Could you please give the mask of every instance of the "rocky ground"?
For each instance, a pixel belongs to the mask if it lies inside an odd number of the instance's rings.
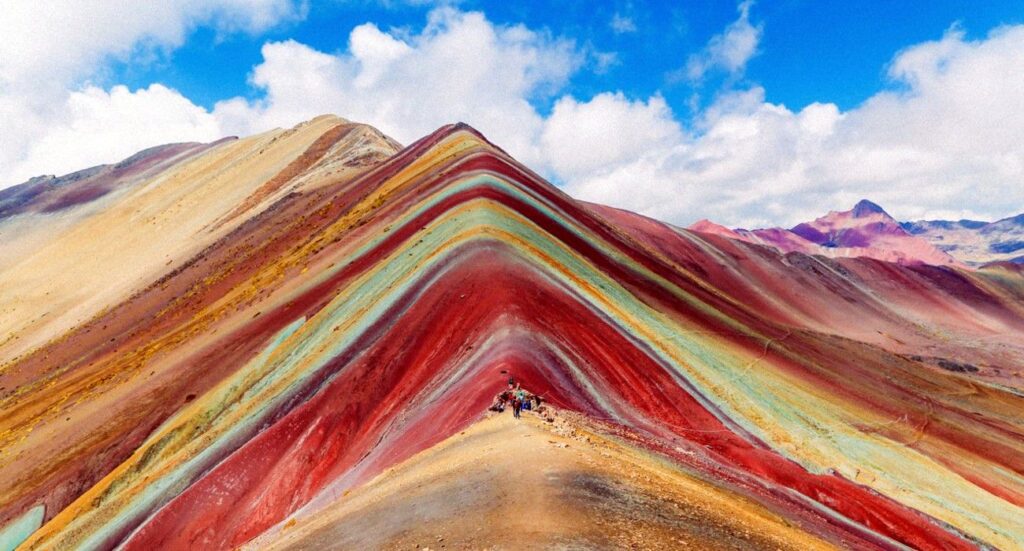
[[[253,549],[491,549],[814,549],[830,547],[748,500],[686,474],[669,463],[606,434],[598,426],[577,415],[549,410],[542,414],[525,412],[518,422],[509,412],[491,415],[444,442],[389,470],[364,486],[342,495],[333,505],[314,514],[286,521],[280,528],[251,543]]]

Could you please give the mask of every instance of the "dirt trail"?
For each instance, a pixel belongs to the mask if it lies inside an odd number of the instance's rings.
[[[403,462],[311,517],[288,520],[281,529],[249,543],[253,549],[686,549],[822,549],[831,547],[746,499],[689,476],[648,453],[602,436],[579,417],[558,414],[554,423],[526,411],[519,422],[508,412],[488,417],[442,443]]]

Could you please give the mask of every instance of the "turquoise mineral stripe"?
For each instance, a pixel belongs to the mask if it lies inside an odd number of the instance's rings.
[[[45,506],[41,504],[31,508],[21,515],[13,519],[7,524],[0,529],[0,551],[13,551],[33,533],[41,527],[45,514]]]
[[[969,510],[960,504],[943,502],[933,492],[959,477],[928,457],[887,438],[865,434],[856,429],[836,434],[834,409],[829,402],[808,394],[777,378],[756,376],[738,361],[722,361],[729,353],[720,349],[711,354],[662,322],[660,314],[636,299],[630,292],[610,282],[599,296],[591,294],[588,301],[595,304],[600,297],[614,297],[619,305],[633,303],[626,310],[641,320],[638,326],[658,329],[659,339],[650,341],[637,334],[636,338],[647,343],[653,351],[662,350],[666,341],[672,343],[675,350],[689,357],[682,363],[672,362],[668,355],[658,354],[664,362],[683,372],[700,373],[710,378],[739,370],[745,371],[745,377],[732,377],[707,385],[692,377],[686,377],[698,390],[696,398],[711,401],[711,397],[731,396],[748,407],[756,406],[758,415],[773,419],[762,426],[784,427],[782,432],[790,436],[807,435],[792,450],[778,444],[772,433],[760,430],[761,424],[756,423],[741,411],[732,408],[730,401],[714,400],[714,405],[725,412],[728,419],[773,445],[776,450],[799,463],[812,472],[825,473],[836,469],[836,465],[811,462],[798,449],[803,446],[815,447],[823,455],[848,459],[842,469],[844,476],[851,477],[858,471],[870,471],[880,482],[872,486],[885,494],[899,499],[908,480],[914,483],[916,494],[938,507],[968,518],[974,518]],[[999,516],[1001,526],[1012,526],[1013,520],[1005,515],[998,498],[970,484],[964,484],[962,491],[972,494],[975,499],[991,503],[990,517],[974,519],[980,524]],[[564,267],[570,273],[590,282],[599,281],[604,275],[573,256],[561,256],[549,269]],[[929,469],[909,467],[897,474],[890,467],[880,468],[872,462],[884,457],[888,465],[907,464],[906,455],[915,456],[914,465],[927,464]],[[604,315],[613,319],[618,327],[628,331],[631,322],[605,310]],[[522,237],[534,246],[551,244],[535,234]],[[807,404],[807,408],[797,409],[791,406],[794,402]],[[1010,532],[993,530],[1009,538]],[[579,288],[578,292],[587,296],[586,289]],[[565,280],[565,284],[572,287],[572,281]]]
[[[490,187],[531,205],[567,231],[590,243],[619,263],[641,273],[645,277],[656,280],[665,289],[694,307],[745,334],[754,334],[751,330],[703,303],[677,286],[640,266],[617,248],[600,239],[589,230],[575,222],[563,211],[524,187],[503,178],[492,172],[482,170],[460,174],[439,190],[421,200],[416,206],[405,209],[406,215],[391,222],[392,226],[401,225],[415,219],[429,209],[451,196],[475,188]],[[370,253],[387,238],[387,234],[379,234],[354,251],[353,258],[359,258]],[[311,286],[321,282],[340,270],[340,265],[317,278],[306,287]]]
[[[849,476],[859,470],[869,471],[881,482],[871,485],[878,491],[900,501],[908,481],[914,488],[914,493],[930,503],[927,512],[951,511],[985,525],[995,520],[999,527],[992,532],[1011,538],[1014,520],[997,497],[965,481],[925,455],[887,438],[864,433],[847,424],[845,432],[837,435],[833,402],[806,392],[776,377],[749,370],[749,362],[741,363],[727,351],[720,348],[711,353],[676,329],[660,313],[649,307],[594,267],[572,254],[557,254],[550,249],[556,243],[535,227],[519,226],[518,233],[511,223],[516,217],[512,215],[496,222],[502,227],[557,260],[542,269],[559,274],[564,270],[588,282],[607,281],[599,296],[574,285],[570,279],[562,282],[588,298],[587,303],[598,304],[601,297],[612,297],[621,308],[641,320],[638,325],[605,310],[604,315],[625,331],[633,333],[637,340],[644,342],[666,363],[671,365],[697,389],[697,398],[707,404],[715,397],[731,396],[733,400],[713,400],[714,405],[725,413],[724,422],[738,424],[812,472],[825,473],[835,469],[835,464],[819,464],[800,452],[802,446],[813,447],[823,456],[857,458],[847,466]],[[951,504],[938,499],[934,491],[952,482],[973,499],[962,503],[989,503],[987,518],[979,518],[959,503]],[[781,432],[790,436],[804,434],[809,436],[790,449],[780,445],[773,433],[761,430],[756,417],[772,419],[762,426],[782,428]],[[637,326],[657,329],[658,339],[649,340],[628,328]],[[886,457],[889,467],[871,469],[871,460]],[[756,410],[754,418],[733,407],[734,402]],[[682,353],[684,362],[673,362],[667,352],[670,348]],[[706,384],[691,375],[699,373],[717,381]],[[721,378],[743,370],[746,376]],[[893,465],[902,465],[899,472],[892,471]],[[800,409],[793,407],[795,403],[807,405]],[[922,503],[907,504],[920,509]],[[524,254],[530,261],[540,261]]]
[[[79,543],[85,549],[101,548],[108,545],[108,541],[126,524],[132,524],[148,515],[184,490],[211,464],[219,457],[242,444],[258,432],[259,426],[253,423],[246,423],[241,426],[236,425],[229,432],[228,437],[214,440],[191,461],[184,462],[162,478],[146,481],[143,491],[131,502],[122,506],[113,521],[100,527]],[[227,387],[214,389],[211,394],[204,395],[196,405],[213,405],[201,417],[209,420],[211,426],[238,402],[224,400],[227,396],[238,392],[243,385],[235,382]],[[305,319],[299,319],[280,331],[271,341],[261,354],[248,363],[238,372],[242,375],[252,374],[259,371],[279,346],[300,327]],[[162,447],[183,437],[181,430],[172,429],[171,433],[156,439],[151,438],[138,451],[143,455],[153,447]],[[174,417],[176,422],[165,423],[166,428],[185,423],[188,412],[194,410],[188,408]],[[202,429],[184,436],[187,440],[202,436]],[[163,464],[181,453],[180,452],[169,458],[158,459]],[[264,377],[257,375],[255,383],[260,384]],[[223,399],[209,402],[211,397],[219,397]],[[77,524],[77,518],[71,525]]]
[[[546,254],[551,260],[541,260],[515,244],[522,256],[593,304],[610,303],[630,318],[606,311],[604,315],[647,347],[703,395],[695,397],[706,401],[713,397],[732,397],[713,403],[733,422],[742,424],[749,432],[760,433],[756,425],[732,405],[739,401],[774,421],[767,424],[784,427],[787,434],[803,434],[816,425],[827,431],[828,422],[795,411],[786,405],[798,391],[790,385],[778,385],[754,372],[738,381],[735,374],[745,363],[719,346],[707,347],[707,338],[686,334],[670,319],[650,307],[532,223],[493,201],[479,199],[485,208],[476,208],[466,202],[462,208],[431,222],[422,246],[412,246],[410,241],[377,264],[383,267],[356,280],[348,293],[340,294],[311,320],[297,327],[288,341],[287,353],[270,354],[266,362],[267,374],[258,388],[248,392],[232,407],[247,413],[243,421],[233,426],[223,415],[215,418],[205,436],[215,440],[209,448],[228,449],[245,440],[237,439],[239,426],[258,426],[268,408],[259,405],[276,404],[292,396],[295,390],[347,347],[417,282],[415,274],[424,273],[457,249],[459,244],[488,237],[494,228],[502,230]],[[200,453],[181,467],[189,473],[200,472],[218,453]],[[865,438],[857,444],[878,454],[886,443]],[[602,288],[599,295],[577,285],[566,273]],[[336,334],[330,328],[350,320],[350,329]],[[809,395],[810,412],[825,404]],[[646,338],[639,327],[657,335],[655,339]],[[806,458],[796,453],[794,457],[804,465]],[[300,370],[299,359],[308,360]],[[706,384],[697,373],[710,380]],[[839,446],[833,438],[829,446]],[[923,483],[940,481],[919,479]],[[840,450],[830,449],[830,456]],[[812,463],[809,468],[823,468]]]

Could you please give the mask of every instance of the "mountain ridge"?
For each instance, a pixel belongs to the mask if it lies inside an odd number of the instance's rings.
[[[199,545],[216,549],[240,545],[297,515],[316,516],[337,496],[477,421],[509,373],[559,407],[609,421],[661,455],[776,512],[835,545],[887,548],[898,542],[923,548],[971,548],[972,537],[1005,545],[1017,535],[1011,517],[1023,500],[1015,418],[1021,349],[1012,337],[1024,331],[1023,284],[1017,279],[949,267],[905,266],[866,259],[819,259],[676,228],[632,213],[576,202],[465,125],[449,125],[381,160],[339,176],[331,159],[345,154],[346,144],[310,164],[293,164],[336,125],[321,121],[286,136],[276,134],[236,146],[222,164],[240,163],[276,137],[296,142],[269,149],[274,162],[219,210],[228,213],[292,165],[302,167],[296,176],[170,266],[162,276],[71,330],[6,362],[0,374],[3,396],[1,479],[16,483],[0,489],[0,520],[13,519],[44,501],[45,517],[24,547]],[[938,362],[967,356],[977,370],[953,373]],[[923,491],[940,481],[941,500]],[[866,461],[857,449],[877,451],[878,460]],[[938,343],[937,332],[964,337]],[[923,347],[932,354],[911,359]]]
[[[708,220],[701,220],[690,225],[689,229],[771,246],[783,252],[798,252],[834,257],[865,257],[905,264],[959,265],[976,267],[1000,261],[1024,263],[1024,214],[1009,217],[993,222],[967,220],[953,221],[938,220],[910,222],[899,222],[876,203],[863,198],[848,211],[832,211],[812,221],[800,223],[791,228],[731,229]]]
[[[932,242],[939,248],[959,257],[969,264],[976,265],[1005,261],[1024,264],[1024,213],[990,222],[968,220],[950,221],[923,220],[914,222],[907,222],[900,224],[910,233],[924,237]]]

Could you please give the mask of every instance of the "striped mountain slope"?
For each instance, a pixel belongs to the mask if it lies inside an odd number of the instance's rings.
[[[613,428],[621,439],[829,544],[853,548],[1020,548],[1024,507],[1024,276],[1003,266],[971,271],[951,266],[902,265],[865,258],[820,258],[680,229],[619,210],[579,202],[559,191],[466,125],[449,125],[403,149],[369,128],[324,116],[291,130],[211,145],[145,178],[64,212],[22,212],[4,222],[29,241],[0,273],[4,362],[0,379],[0,542],[28,549],[226,549],[282,534],[288,525],[327,517],[348,492],[475,425],[509,373],[556,405]],[[26,225],[30,216],[65,216],[50,234]]]

